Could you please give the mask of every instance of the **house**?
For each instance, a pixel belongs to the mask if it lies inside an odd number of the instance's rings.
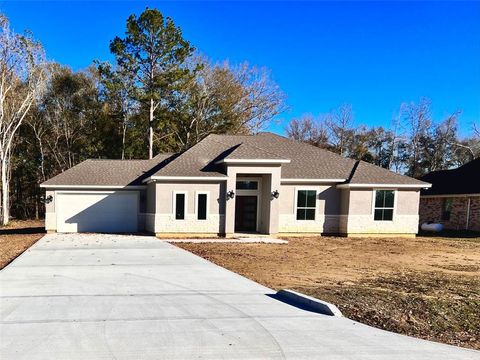
[[[438,222],[443,224],[445,229],[460,230],[469,230],[480,231],[480,157],[456,169],[436,171],[430,173],[422,177],[421,180],[431,183],[432,187],[421,191],[420,210],[420,222]]]
[[[231,236],[235,233],[257,232],[264,234],[329,234],[362,235],[381,234],[414,236],[418,229],[418,209],[420,189],[430,186],[425,182],[397,174],[365,162],[348,159],[328,151],[270,133],[262,133],[255,135],[210,135],[190,149],[178,154],[161,154],[150,160],[87,160],[44,183],[40,186],[46,190],[46,230],[61,232],[132,232],[144,230],[160,236],[224,235]]]

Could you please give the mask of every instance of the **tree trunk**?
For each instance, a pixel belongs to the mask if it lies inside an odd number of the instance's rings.
[[[122,152],[121,159],[124,160],[125,158],[125,148],[126,132],[127,127],[125,123],[123,125],[122,143]]]
[[[9,205],[8,207],[9,199],[9,185],[7,173],[7,160],[4,158],[1,163],[1,174],[2,196],[2,223],[3,225],[7,225],[9,221]]]
[[[150,100],[150,109],[149,128],[149,159],[152,159],[153,157],[153,130],[154,110],[154,101],[152,97]]]

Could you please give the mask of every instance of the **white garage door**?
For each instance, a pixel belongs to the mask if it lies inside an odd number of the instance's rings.
[[[132,191],[113,191],[109,192],[71,192],[57,193],[56,199],[57,229],[58,232],[105,232],[109,233],[136,232],[138,229],[138,209],[139,197],[138,192]]]

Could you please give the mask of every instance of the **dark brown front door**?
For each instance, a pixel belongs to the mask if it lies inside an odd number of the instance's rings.
[[[236,200],[235,211],[235,231],[238,232],[245,231],[252,232],[256,231],[257,213],[257,196],[237,196],[235,202]]]

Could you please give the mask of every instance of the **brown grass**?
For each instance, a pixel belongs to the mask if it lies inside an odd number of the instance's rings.
[[[27,221],[13,221],[5,227],[0,227],[0,269],[2,269],[32,245],[44,235],[44,226],[43,221],[35,220],[29,220]]]
[[[345,316],[373,326],[396,332],[451,344],[480,349],[480,238],[458,239],[420,237],[415,239],[389,238],[357,238],[320,237],[316,238],[291,238],[288,245],[256,244],[176,244],[183,248],[274,289],[292,288],[336,304]]]

